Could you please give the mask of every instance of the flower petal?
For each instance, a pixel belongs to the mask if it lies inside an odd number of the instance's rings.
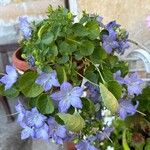
[[[74,96],[81,97],[83,93],[83,89],[80,87],[74,87],[71,92],[71,95]]]
[[[6,72],[7,74],[11,74],[11,76],[17,77],[17,73],[15,68],[9,65],[7,65],[6,68]]]
[[[22,130],[21,134],[21,138],[22,140],[25,139],[29,138],[30,136],[33,137],[34,133],[33,129],[28,127],[26,127],[26,128]]]
[[[62,82],[64,83],[60,86],[60,90],[65,93],[69,93],[72,89],[73,88],[71,84],[68,82]]]
[[[82,103],[80,98],[78,97],[70,97],[71,105],[76,108],[82,108]]]
[[[52,83],[50,82],[46,82],[44,86],[43,87],[46,93],[48,91],[52,88]]]
[[[56,133],[59,137],[64,138],[66,137],[66,130],[64,126],[60,125],[59,125],[56,131]]]
[[[56,92],[52,94],[51,95],[52,99],[58,101],[60,101],[63,97],[62,92]]]
[[[59,111],[62,112],[67,112],[67,111],[69,108],[71,104],[70,101],[66,100],[61,100],[59,103]]]

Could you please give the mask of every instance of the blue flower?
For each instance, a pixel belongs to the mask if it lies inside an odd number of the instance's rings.
[[[115,22],[117,21],[112,21],[108,23],[105,28],[108,30],[109,34],[112,32],[114,32],[116,35],[116,39],[115,39],[118,44],[117,45],[115,48],[117,53],[122,55],[123,54],[124,54],[125,49],[129,48],[128,37],[128,32],[124,31],[125,30],[120,30],[120,25]],[[117,33],[117,31],[118,27],[119,29]]]
[[[66,130],[65,126],[61,125],[58,124],[53,117],[50,117],[48,120],[49,130],[49,134],[50,138],[56,142],[56,144],[63,144],[63,140],[65,139],[66,135]]]
[[[60,85],[57,79],[57,76],[56,71],[53,71],[49,73],[41,73],[38,78],[37,78],[35,82],[40,85],[43,86],[44,90],[47,91],[51,89],[53,87],[51,86],[59,87]]]
[[[89,82],[86,82],[85,85],[87,88],[88,89],[87,93],[87,97],[92,100],[93,100],[94,103],[98,103],[100,100],[100,93],[99,88],[95,86]]]
[[[60,91],[52,94],[51,96],[53,99],[54,100],[59,101],[59,111],[62,112],[68,112],[66,111],[70,108],[71,104],[74,108],[82,108],[82,103],[80,97],[81,97],[83,93],[83,89],[80,87],[73,87],[70,83],[66,82],[64,82],[60,87]]]
[[[120,118],[124,120],[127,116],[130,116],[135,114],[136,112],[136,111],[137,108],[139,104],[138,100],[135,106],[132,104],[131,100],[128,100],[122,99],[119,104],[119,108],[118,111]]]
[[[5,83],[5,90],[6,90],[10,89],[17,80],[18,76],[18,75],[15,68],[13,66],[7,65],[6,68],[6,72],[7,74],[3,76],[0,80],[0,83],[1,81],[4,85]]]
[[[142,88],[141,85],[143,82],[139,77],[138,79],[138,74],[136,73],[134,73],[130,75],[125,77],[124,79],[124,83],[127,87],[129,95],[134,95],[134,94],[138,95],[142,92]]]
[[[125,49],[128,49],[129,48],[129,44],[127,40],[121,40],[118,42],[119,46],[116,52],[119,54],[122,54],[120,55],[124,54]]]
[[[127,88],[129,95],[134,95],[134,94],[138,95],[142,92],[142,88],[141,85],[143,82],[139,77],[138,79],[138,74],[136,73],[134,73],[130,75],[125,76],[125,78],[122,78],[121,76],[121,72],[119,69],[117,72],[113,74],[115,79],[121,84],[124,84],[128,87]]]
[[[104,139],[108,139],[109,138],[111,134],[114,129],[109,127],[105,127],[104,130],[96,135],[98,140],[103,141]]]
[[[113,29],[117,28],[121,26],[115,22],[117,21],[113,21],[109,22],[106,26],[106,28],[109,32],[109,30],[115,30]]]
[[[100,27],[105,28],[105,25],[102,23],[103,17],[99,16],[96,18],[96,20],[98,23]]]
[[[36,109],[38,108],[32,108],[31,111],[25,109],[21,103],[19,102],[17,106],[16,107],[16,111],[19,113],[18,118],[18,122],[23,129],[21,133],[21,139],[25,139],[31,137],[34,139],[41,139],[48,140],[49,138],[49,133],[48,135],[49,129],[49,128],[47,124],[46,125],[47,117],[39,113],[40,112]]]
[[[49,131],[49,128],[47,124],[45,123],[42,127],[38,128],[35,129],[35,133],[34,138],[37,139],[44,139],[44,140],[48,141],[49,137],[49,133],[48,135]]]
[[[75,146],[77,150],[99,150],[97,148],[92,145],[91,144],[91,143],[86,140],[83,140],[76,145]]]
[[[24,38],[26,39],[30,38],[31,34],[31,30],[30,25],[28,21],[27,17],[19,17],[19,23],[20,29],[23,34]]]
[[[114,79],[118,81],[118,83],[123,84],[124,84],[124,79],[125,78],[121,77],[121,71],[119,70],[113,74]]]
[[[30,127],[26,126],[24,126],[24,128],[21,132],[21,139],[26,139],[30,137],[34,138],[34,129]]]
[[[98,23],[101,23],[103,19],[104,18],[100,16],[99,15],[96,19]]]
[[[18,113],[18,117],[17,121],[18,123],[22,122],[26,113],[26,111],[24,107],[19,100],[18,103],[15,107],[15,108]]]
[[[26,111],[25,122],[29,127],[34,127],[38,128],[43,126],[45,122],[45,120],[48,118],[40,113],[39,112],[37,109],[38,108],[32,108],[32,110],[30,111]]]
[[[117,35],[116,37],[116,32],[115,32],[112,30],[110,30],[109,33],[109,35],[103,35],[102,38],[102,45],[106,52],[109,54],[114,50],[112,49],[116,49],[119,45],[117,41],[116,42]]]

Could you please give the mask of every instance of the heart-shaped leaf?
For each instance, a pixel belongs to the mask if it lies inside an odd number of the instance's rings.
[[[68,129],[69,130],[74,132],[78,132],[81,131],[84,127],[85,126],[85,122],[83,118],[78,114],[72,114],[74,115],[68,114],[60,113],[58,114],[59,118],[61,118]]]
[[[30,71],[25,73],[20,77],[19,82],[19,87],[22,93],[27,97],[36,97],[44,91],[44,89],[39,85],[35,83],[35,81],[38,76],[38,75],[37,73],[33,71]]]
[[[111,81],[109,81],[107,85],[108,90],[117,98],[115,99],[120,99],[122,94],[122,87],[117,81],[113,80]]]
[[[42,114],[49,114],[53,113],[54,109],[54,105],[52,100],[47,94],[43,94],[38,98],[37,103],[37,107],[40,111]]]
[[[0,84],[0,94],[7,97],[14,98],[18,96],[19,95],[19,91],[14,84],[10,89],[6,90],[5,91],[4,85]]]
[[[117,112],[119,105],[117,100],[113,94],[105,87],[106,86],[101,83],[100,84],[100,90],[103,102],[104,102],[104,104],[107,108],[109,110],[113,113]]]

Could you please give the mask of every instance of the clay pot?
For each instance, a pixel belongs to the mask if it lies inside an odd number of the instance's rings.
[[[65,150],[76,150],[75,145],[75,144],[71,142],[68,142],[64,143],[64,146]]]
[[[29,65],[28,64],[22,57],[21,59],[21,52],[20,48],[18,49],[13,53],[12,60],[14,66],[19,70],[23,71],[23,72],[29,69]]]

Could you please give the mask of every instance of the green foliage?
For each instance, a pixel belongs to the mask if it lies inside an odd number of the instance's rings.
[[[144,150],[149,150],[150,148],[150,138],[148,138],[146,142],[146,144]]]
[[[63,82],[67,81],[67,77],[65,69],[63,66],[58,66],[56,69],[59,83],[63,83]]]
[[[126,137],[126,129],[123,131],[122,140],[124,150],[130,150],[130,149],[127,142]]]
[[[99,64],[103,61],[103,60],[107,58],[107,53],[106,52],[102,47],[98,46],[99,47],[95,47],[94,51],[90,58],[92,58],[90,59],[94,62],[92,63]]]
[[[140,95],[135,97],[134,99],[139,101],[140,102],[139,109],[140,111],[144,112],[148,111],[146,112],[150,112],[150,108],[149,110],[150,106],[150,86],[147,86],[147,87],[143,89],[142,94],[140,94]]]
[[[14,98],[18,96],[19,94],[19,90],[15,85],[13,86],[9,89],[5,91],[4,85],[0,84],[0,95],[2,95],[10,98]]]
[[[18,82],[19,82],[19,87],[21,92],[27,97],[36,97],[43,92],[43,88],[35,83],[35,81],[38,76],[38,75],[37,73],[33,71],[29,71],[29,72],[24,73],[20,78]]]
[[[100,90],[103,102],[104,102],[104,104],[107,108],[109,110],[113,113],[116,113],[118,109],[119,105],[117,100],[114,96],[105,86],[105,84],[104,86],[101,82],[100,85]]]
[[[82,40],[80,48],[80,52],[82,55],[83,56],[88,56],[92,54],[94,50],[94,45],[91,41],[87,40]]]
[[[82,130],[85,126],[85,124],[84,119],[79,115],[81,114],[75,114],[71,115],[69,114],[59,113],[58,115],[64,122],[64,123],[69,130],[74,132],[78,132]]]
[[[52,99],[50,98],[51,97],[46,94],[43,94],[39,96],[37,100],[37,104],[36,102],[37,107],[42,114],[50,114],[54,112],[54,105]]]
[[[119,100],[121,98],[122,94],[122,86],[116,81],[115,80],[107,82],[107,87],[110,92],[114,95],[117,100]]]
[[[93,116],[95,112],[95,107],[94,103],[90,100],[86,98],[82,98],[83,109],[82,107],[82,109],[84,114],[82,114],[86,116],[87,115]],[[88,109],[87,110],[87,108],[88,108]]]
[[[48,12],[48,18],[44,20],[45,21],[33,25],[34,31],[33,29],[32,38],[29,39],[22,42],[23,52],[25,57],[23,58],[27,58],[27,56],[32,54],[36,60],[36,66],[39,68],[43,69],[48,68],[48,65],[52,63],[57,63],[62,64],[66,63],[70,60],[69,55],[74,55],[76,60],[80,60],[81,59],[85,56],[90,56],[93,52],[97,43],[100,43],[99,35],[100,33],[100,29],[95,17],[91,17],[87,15],[86,17],[88,17],[86,23],[85,22],[73,23],[73,16],[68,10],[61,7],[55,10],[54,11],[52,7],[49,7]],[[100,58],[105,59],[106,55],[103,50],[99,50],[103,52],[103,56],[96,57],[96,61]],[[93,60],[94,58],[96,56],[93,56]]]

